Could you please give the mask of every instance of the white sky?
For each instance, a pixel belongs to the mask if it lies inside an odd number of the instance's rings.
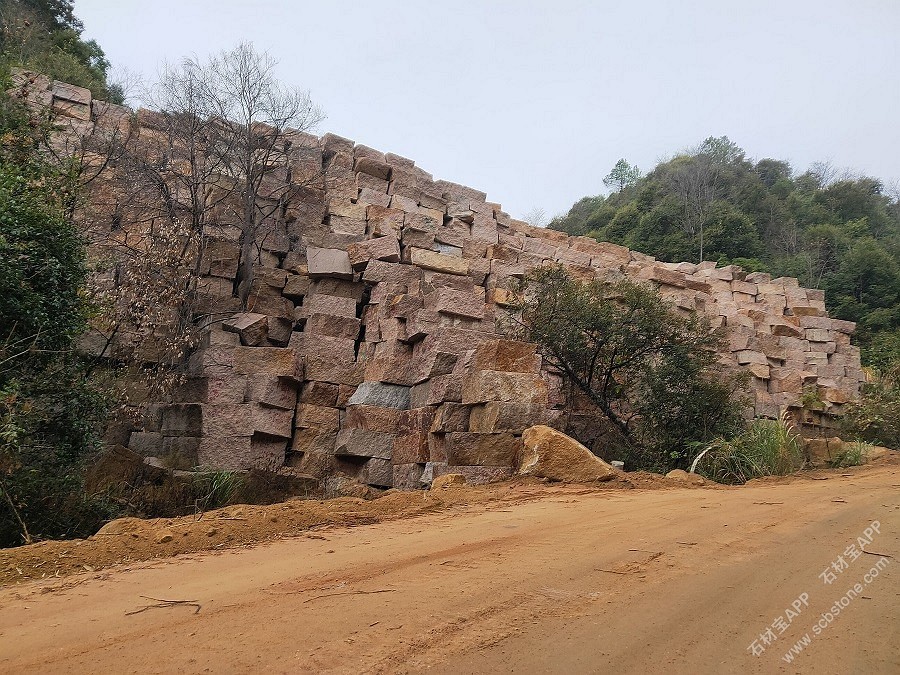
[[[278,59],[281,80],[307,89],[329,116],[318,131],[331,131],[380,150],[405,155],[436,176],[481,189],[516,217],[538,206],[550,215],[566,211],[578,198],[603,192],[602,178],[621,156],[648,171],[662,158],[711,136],[727,135],[753,157],[787,159],[800,171],[819,159],[894,183],[900,174],[900,0],[667,0],[569,1],[495,0],[442,2],[387,0],[377,2],[254,0],[75,0],[75,13],[84,21],[86,37],[97,39],[113,63],[152,79],[160,63],[191,54],[204,56],[247,40]]]

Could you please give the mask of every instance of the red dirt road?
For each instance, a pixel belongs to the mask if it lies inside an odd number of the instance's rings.
[[[573,487],[538,487],[514,502],[458,506],[412,518],[356,527],[334,527],[246,549],[200,553],[60,579],[26,582],[0,590],[0,671],[7,673],[244,673],[360,672],[761,673],[900,673],[900,470],[896,464],[867,468],[847,476],[830,472],[826,480],[802,479],[730,489],[600,491]],[[865,550],[827,586],[820,576],[875,520],[880,524]],[[829,622],[822,615],[857,582],[866,587]],[[782,634],[778,621],[803,593],[809,598]],[[750,644],[773,624],[774,640],[756,657]],[[789,664],[782,657],[807,632],[811,640]],[[158,599],[196,602],[161,606]],[[811,627],[825,621],[817,636]]]

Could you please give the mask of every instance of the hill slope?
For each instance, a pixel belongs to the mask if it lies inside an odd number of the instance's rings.
[[[881,367],[900,357],[900,201],[887,195],[881,182],[870,177],[839,176],[827,165],[818,165],[798,176],[787,162],[771,159],[753,160],[726,137],[708,139],[698,147],[660,164],[642,178],[623,160],[606,179],[617,190],[606,196],[584,197],[566,215],[552,220],[550,228],[621,244],[668,262],[709,260],[737,264],[751,270],[798,278],[805,287],[824,290],[831,316],[859,323],[859,341],[866,363]]]

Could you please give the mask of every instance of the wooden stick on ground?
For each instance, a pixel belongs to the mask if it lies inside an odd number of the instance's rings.
[[[191,606],[195,607],[194,615],[200,612],[201,606],[196,600],[172,600],[160,599],[142,595],[141,597],[145,599],[153,601],[158,604],[147,605],[133,611],[126,612],[126,616],[141,613],[150,609],[159,608],[168,608],[183,605]]]

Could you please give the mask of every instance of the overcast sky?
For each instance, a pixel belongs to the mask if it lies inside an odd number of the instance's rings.
[[[711,136],[727,135],[755,158],[784,158],[801,171],[820,159],[895,183],[900,177],[900,0],[620,0],[616,2],[501,0],[427,2],[381,0],[377,2],[262,0],[75,0],[76,13],[113,62],[152,79],[160,63],[191,54],[204,56],[248,40],[278,59],[283,81],[306,88],[328,115],[319,132],[330,131],[379,149],[405,155],[437,177],[480,188],[516,217],[538,206],[551,215],[565,211],[580,197],[604,192],[602,178],[621,156],[647,171],[661,159]]]

